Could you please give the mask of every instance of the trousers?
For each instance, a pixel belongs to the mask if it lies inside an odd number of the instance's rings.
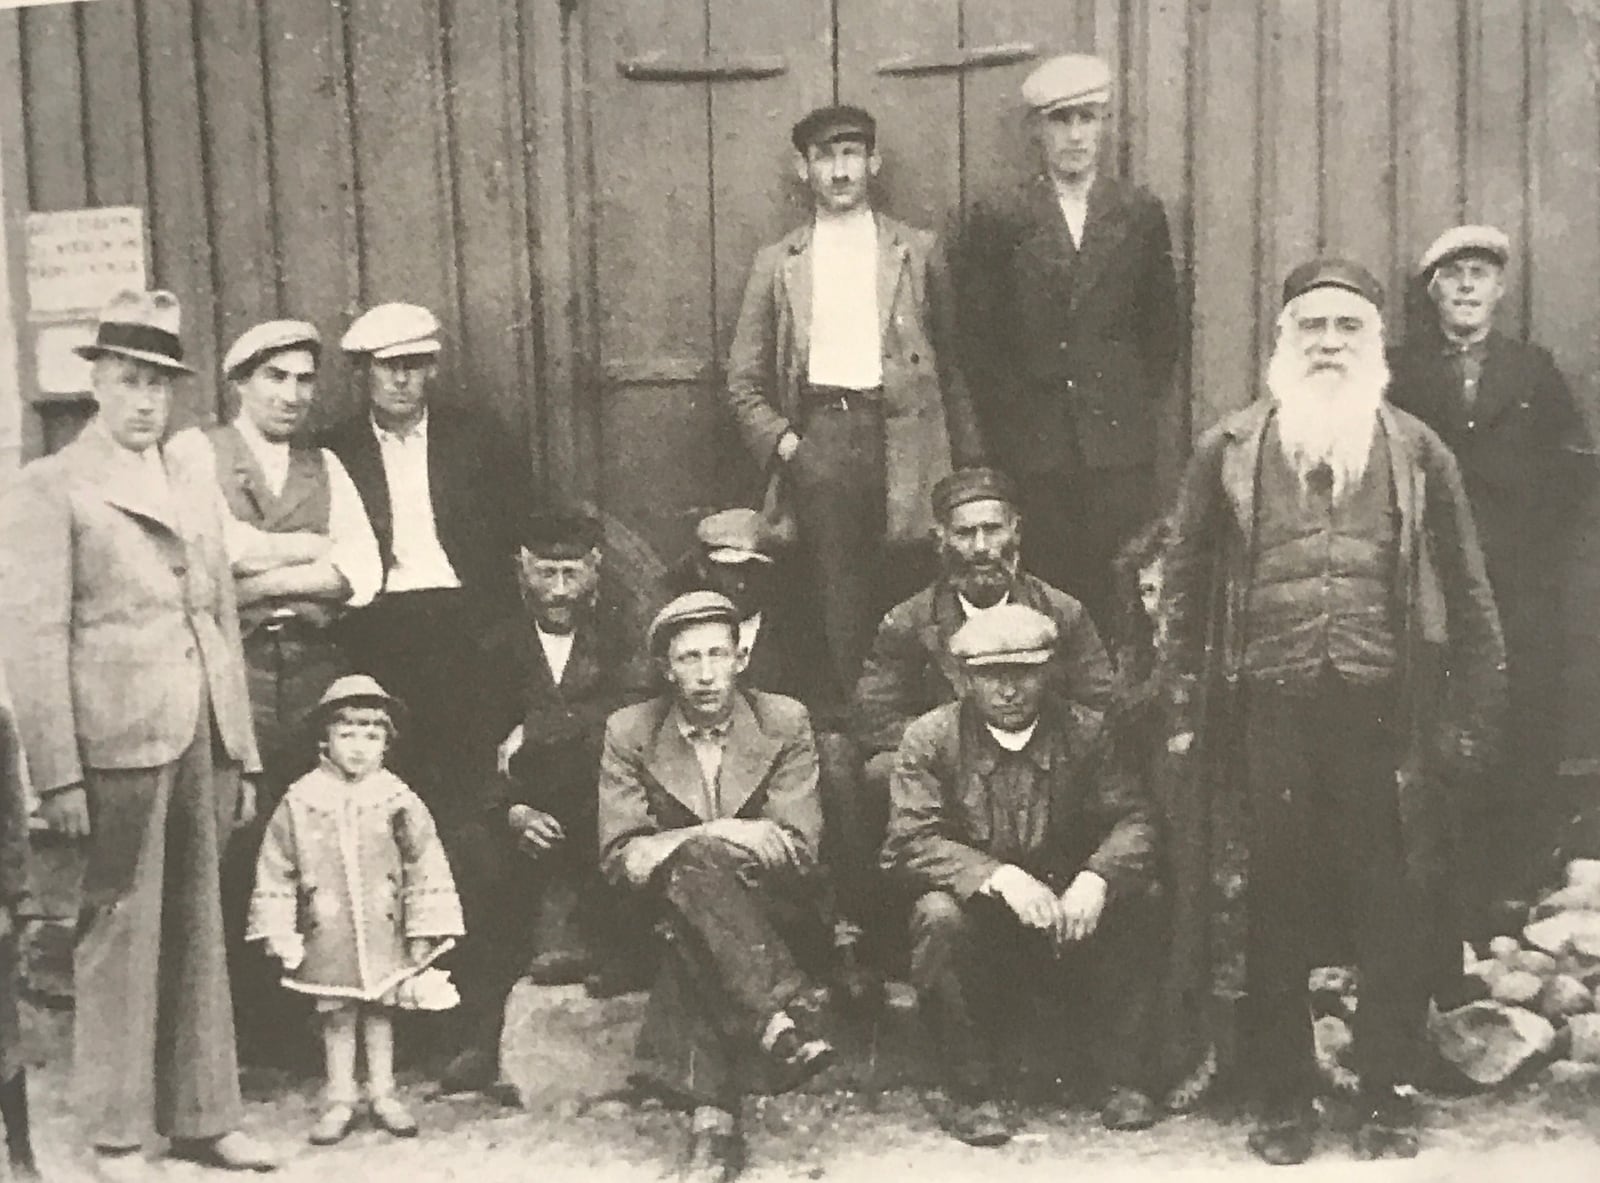
[[[1023,524],[1023,560],[1028,571],[1081,601],[1103,635],[1111,635],[1117,608],[1112,566],[1120,548],[1145,526],[1152,513],[1155,484],[1153,470],[1145,465],[1115,468],[1017,474]]]

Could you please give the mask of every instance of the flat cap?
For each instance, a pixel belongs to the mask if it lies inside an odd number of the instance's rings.
[[[1470,254],[1488,256],[1504,267],[1510,261],[1511,245],[1508,235],[1496,227],[1485,225],[1461,225],[1447,230],[1438,236],[1422,255],[1419,265],[1419,272],[1426,277],[1434,268],[1459,256]]]
[[[1001,665],[1039,665],[1047,663],[1053,654],[1058,634],[1056,623],[1042,612],[1024,605],[1008,603],[973,615],[950,638],[949,649],[952,656],[970,667]]]
[[[1110,68],[1104,60],[1096,56],[1083,54],[1067,54],[1048,59],[1030,73],[1021,86],[1021,97],[1034,110],[1044,113],[1066,107],[1106,103],[1110,98],[1112,79]]]
[[[353,322],[341,340],[341,348],[348,353],[368,355],[376,359],[437,354],[441,347],[438,338],[441,325],[433,313],[421,306],[405,303],[384,303],[369,309]]]
[[[773,561],[768,551],[769,540],[761,514],[751,508],[730,508],[712,514],[700,520],[696,529],[696,536],[710,561],[729,564],[748,562],[769,563]]]
[[[957,506],[981,500],[999,500],[1014,506],[1018,504],[1018,496],[1015,484],[1009,476],[998,470],[987,467],[968,467],[954,470],[937,482],[931,493],[931,502],[936,519],[943,521]]]
[[[833,105],[814,109],[795,123],[791,132],[791,140],[797,150],[804,154],[810,147],[829,143],[839,139],[859,139],[870,148],[876,144],[876,122],[866,109],[851,105]]]
[[[601,544],[603,533],[602,523],[593,515],[582,511],[544,511],[530,514],[524,522],[520,538],[522,548],[538,557],[571,559],[584,557]]]
[[[348,674],[335,679],[325,690],[318,703],[315,714],[319,718],[325,717],[334,707],[342,705],[381,705],[397,714],[403,713],[405,708],[402,702],[387,692],[375,678],[366,674]]]
[[[303,320],[273,320],[258,324],[242,333],[227,350],[222,363],[223,375],[231,381],[252,369],[259,360],[271,354],[292,349],[309,349],[315,357],[320,354],[321,338],[315,326]]]
[[[671,638],[684,628],[695,624],[721,622],[737,628],[739,621],[738,611],[732,601],[719,593],[701,590],[680,595],[665,605],[656,615],[648,627],[646,638],[647,648],[653,654],[660,655],[664,651]]]
[[[1384,297],[1382,285],[1366,268],[1350,260],[1336,257],[1326,257],[1312,260],[1297,267],[1288,274],[1283,285],[1282,297],[1284,306],[1307,292],[1323,287],[1338,287],[1352,292],[1368,301],[1381,311]]]

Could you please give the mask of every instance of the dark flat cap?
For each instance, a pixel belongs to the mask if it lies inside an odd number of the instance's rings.
[[[876,122],[866,110],[853,105],[835,105],[815,109],[800,119],[792,129],[791,140],[797,150],[804,153],[811,147],[828,143],[840,139],[860,139],[870,148],[876,144]]]
[[[646,638],[648,650],[655,655],[662,654],[673,636],[683,629],[695,624],[721,622],[737,628],[739,621],[738,610],[730,599],[716,592],[702,590],[686,593],[670,601],[656,615],[648,627]]]
[[[525,520],[520,540],[523,548],[532,554],[547,558],[581,558],[600,545],[602,537],[602,525],[593,515],[578,511],[546,511],[532,514]]]
[[[935,485],[931,493],[932,507],[936,518],[942,521],[958,506],[979,500],[999,500],[1014,506],[1019,502],[1015,484],[1004,472],[988,467],[970,467],[955,470],[944,477]]]
[[[1350,260],[1336,257],[1324,257],[1302,264],[1290,272],[1283,284],[1282,300],[1285,305],[1307,292],[1322,287],[1339,287],[1361,296],[1381,310],[1384,296],[1382,285],[1366,268]]]
[[[771,564],[770,543],[761,514],[752,508],[731,508],[706,516],[697,524],[696,537],[710,561],[731,564],[746,562]]]

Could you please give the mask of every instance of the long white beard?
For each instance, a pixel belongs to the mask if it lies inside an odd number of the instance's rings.
[[[1332,472],[1332,496],[1336,502],[1363,479],[1373,450],[1377,412],[1391,377],[1380,347],[1360,357],[1345,374],[1329,371],[1308,373],[1303,354],[1279,344],[1269,364],[1266,384],[1277,405],[1278,433],[1285,455],[1303,485],[1314,469],[1325,464]]]

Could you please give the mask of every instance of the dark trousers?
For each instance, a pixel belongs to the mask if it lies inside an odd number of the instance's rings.
[[[1066,946],[1058,954],[1048,934],[1023,926],[1001,900],[979,895],[965,902],[944,891],[922,894],[912,909],[912,981],[939,1048],[951,1094],[965,1100],[980,1100],[992,1094],[996,1061],[1031,991],[1061,999],[1076,998],[1081,989],[1089,1004],[1077,1016],[1093,1026],[1090,1045],[1103,1084],[1149,1089],[1152,1009],[1161,953],[1157,912],[1147,896],[1110,901],[1095,933],[1087,940]]]
[[[1020,474],[1017,481],[1023,518],[1023,560],[1027,570],[1082,602],[1103,634],[1111,629],[1116,608],[1112,566],[1119,549],[1148,523],[1154,502],[1154,474],[1148,465],[1067,472],[1029,472]]]
[[[736,1110],[741,1097],[759,1082],[756,1054],[766,1023],[808,985],[792,948],[805,926],[803,892],[757,868],[741,850],[719,840],[699,837],[686,840],[656,872],[648,889],[659,907],[665,939],[662,960],[639,1037],[638,1051],[647,1079],[690,1103]]]
[[[817,738],[820,772],[819,780],[825,820],[821,856],[830,876],[837,913],[863,926],[875,946],[887,939],[886,924],[898,901],[902,918],[905,898],[891,888],[878,866],[878,855],[886,833],[889,810],[888,778],[874,775],[875,767],[863,763],[860,746],[846,735],[819,732]]]
[[[1392,685],[1360,686],[1329,673],[1297,692],[1270,685],[1250,685],[1245,696],[1245,764],[1252,821],[1249,826],[1247,973],[1248,1011],[1247,1062],[1259,1098],[1272,1104],[1309,1097],[1317,1076],[1306,980],[1312,966],[1353,957],[1361,988],[1353,1029],[1354,1066],[1366,1087],[1379,1088],[1406,1081],[1427,1009],[1426,961],[1433,949],[1423,909],[1406,876],[1396,788],[1399,742],[1392,724],[1397,696]]]

